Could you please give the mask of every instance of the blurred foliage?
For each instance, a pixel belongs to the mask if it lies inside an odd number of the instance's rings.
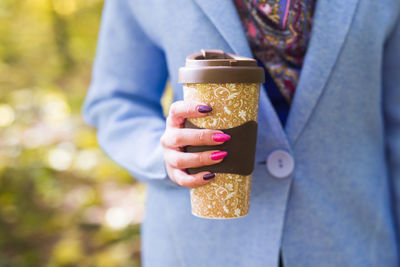
[[[140,266],[140,223],[143,218],[143,209],[145,197],[145,186],[136,182],[128,173],[120,168],[102,153],[96,142],[95,130],[84,125],[80,115],[82,102],[90,81],[91,67],[94,57],[103,1],[99,0],[0,0],[0,266]],[[163,100],[165,106],[171,97],[170,91]]]

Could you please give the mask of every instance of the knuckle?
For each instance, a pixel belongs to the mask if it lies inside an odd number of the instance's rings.
[[[177,166],[179,169],[183,169],[185,166],[185,162],[186,162],[184,158],[180,157],[178,157],[176,161],[177,165]]]
[[[208,131],[200,130],[197,137],[197,142],[200,143],[204,143],[206,141],[207,137],[207,132]]]
[[[169,113],[170,116],[175,116],[177,112],[178,104],[179,106],[179,101],[175,101],[177,102],[173,102],[170,106]]]
[[[197,166],[198,162],[199,164],[201,160],[200,156],[200,153],[190,153],[190,158],[191,162],[197,163],[196,164]]]
[[[192,187],[196,186],[196,181],[195,177],[194,177],[191,175],[187,175],[185,179],[181,179],[183,180],[182,182],[182,186],[187,187]]]
[[[204,165],[208,163],[209,161],[209,154],[208,152],[204,152],[199,155],[200,156],[200,160],[201,164],[205,164]]]
[[[185,176],[185,175],[180,174],[177,172],[175,172],[176,174],[174,178],[175,179],[175,183],[179,185],[180,186],[184,187],[188,187],[190,186],[190,182],[189,184]]]
[[[176,134],[174,134],[175,142],[175,143],[177,146],[181,146],[183,144],[184,138],[181,133],[176,132]]]
[[[176,102],[172,102],[170,106],[170,111],[173,112],[176,110],[177,106],[178,104],[179,106],[179,101],[174,101]]]
[[[186,180],[184,179],[178,179],[178,184],[183,187],[189,187],[189,186]]]
[[[171,125],[172,123],[171,112],[169,112],[169,114],[166,120],[166,125]]]
[[[181,169],[184,165],[184,159],[180,157],[175,156],[175,158],[174,156],[171,160],[171,164],[176,168],[177,168]]]
[[[173,166],[171,167],[176,168],[177,162],[176,163],[176,158],[171,156],[167,156],[167,160],[170,166]]]
[[[170,152],[170,150],[169,149],[165,149],[164,152],[164,161],[167,167],[168,168],[172,167],[171,161],[171,157],[169,156]]]
[[[182,137],[183,139],[182,135],[178,131],[174,129],[169,129],[171,130],[167,130],[161,138],[162,142],[163,145],[169,147],[174,147],[172,148],[179,147],[182,142],[183,142]]]
[[[175,183],[179,185],[180,186],[184,186],[184,182],[182,180],[179,176],[175,177],[174,176],[175,182]]]
[[[172,181],[178,185],[182,186],[181,183],[181,179],[176,169],[172,168],[170,177]]]
[[[194,160],[200,165],[204,165],[205,163],[205,161],[204,152],[200,152],[193,155],[194,156]]]
[[[185,114],[190,114],[192,111],[193,110],[195,109],[195,104],[194,106],[191,102],[190,104],[185,105]]]
[[[170,136],[169,139],[170,139],[170,143],[174,146],[179,146],[180,142],[181,144],[181,139],[182,139],[180,135],[176,134],[174,134]]]
[[[166,145],[166,134],[165,133],[161,136],[160,141],[161,144],[164,148]]]
[[[204,180],[203,180],[201,175],[197,174],[195,175],[191,175],[191,187],[195,187],[200,186],[208,182]]]
[[[166,147],[169,147],[171,144],[171,138],[173,141],[174,135],[170,133],[170,130],[167,130],[163,135],[161,139],[162,140],[162,144]]]

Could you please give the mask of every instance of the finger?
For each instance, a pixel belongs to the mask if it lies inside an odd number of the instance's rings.
[[[182,169],[199,167],[203,166],[216,164],[221,162],[227,155],[227,151],[221,151],[215,150],[200,152],[189,153],[177,151],[172,149],[167,149],[164,154],[165,162],[175,168]]]
[[[204,117],[208,115],[208,113],[212,111],[212,108],[201,102],[185,100],[186,101],[177,101],[171,104],[166,124],[175,127],[181,127],[184,122],[184,118],[191,118]]]
[[[173,168],[172,171],[174,182],[179,185],[185,187],[196,187],[204,185],[212,181],[215,176],[215,174],[210,172],[205,171],[190,175],[188,174],[184,171],[180,169]],[[212,177],[211,179],[207,177]]]
[[[161,140],[162,146],[172,148],[177,148],[189,145],[195,146],[210,145],[219,145],[231,139],[230,135],[226,134],[219,130],[199,129],[182,128],[176,129],[172,128],[166,131]]]

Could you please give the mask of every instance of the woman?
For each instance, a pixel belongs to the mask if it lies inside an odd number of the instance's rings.
[[[110,0],[106,1],[92,83],[84,107],[84,117],[88,123],[97,127],[99,143],[109,156],[132,173],[135,178],[148,184],[146,215],[142,227],[143,266],[278,266],[280,253],[284,266],[398,266],[398,227],[400,180],[400,2],[396,0],[368,1],[353,0],[343,1],[250,1],[208,0],[144,1]],[[267,70],[267,82],[261,87],[256,157],[249,214],[243,218],[231,220],[210,220],[194,217],[190,212],[189,187],[211,182],[213,174],[188,175],[183,169],[198,164],[205,165],[217,163],[224,159],[212,160],[207,151],[200,163],[179,149],[182,145],[214,144],[212,130],[185,131],[181,128],[184,118],[206,116],[211,107],[200,107],[208,104],[183,101],[182,88],[177,82],[177,69],[184,65],[186,56],[202,49],[217,49],[247,57],[256,57]],[[167,118],[163,116],[160,100],[168,77],[174,92],[174,103]],[[283,171],[277,172],[268,168],[268,161],[280,152]],[[297,45],[293,50],[288,44]]]

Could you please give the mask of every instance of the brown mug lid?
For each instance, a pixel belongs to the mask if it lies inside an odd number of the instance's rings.
[[[227,53],[221,50],[208,50],[202,49],[201,52],[190,55],[186,58],[186,65],[180,68],[178,74],[178,83],[263,83],[265,80],[264,68],[258,66],[256,60],[254,59]]]

